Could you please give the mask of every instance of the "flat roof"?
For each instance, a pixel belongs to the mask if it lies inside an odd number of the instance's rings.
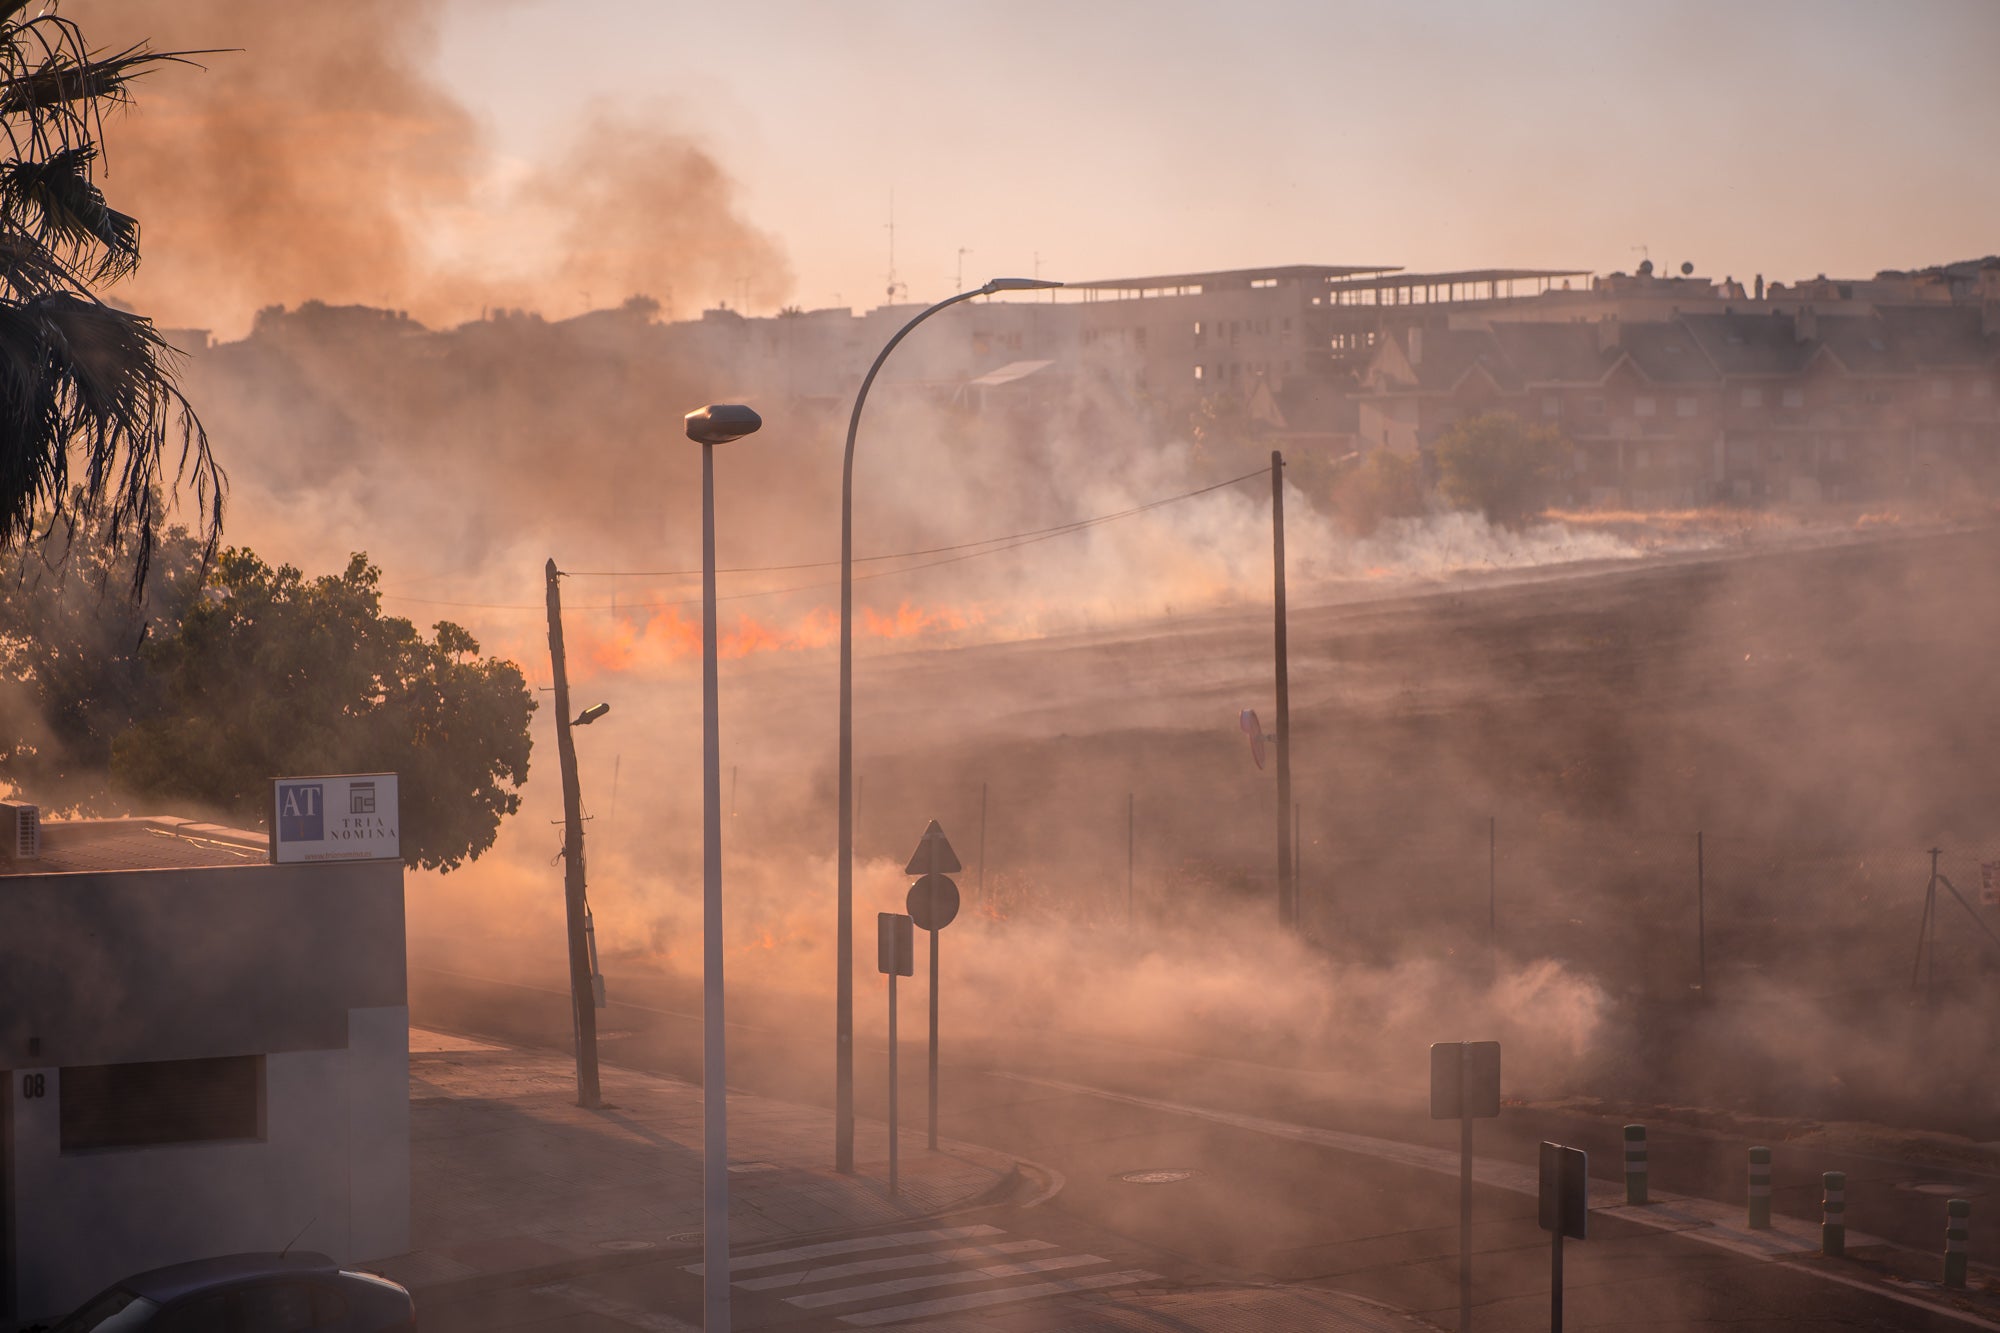
[[[1331,281],[1360,274],[1398,273],[1401,266],[1372,264],[1352,266],[1298,265],[1109,279],[1065,283],[1065,289],[1098,290],[1133,290],[1220,285],[1246,285],[1250,282],[1269,279],[1314,280]]]
[[[1461,271],[1428,273],[1411,273],[1395,271],[1393,276],[1375,277],[1333,281],[1328,284],[1333,290],[1365,290],[1405,286],[1420,287],[1582,276],[1589,276],[1594,271],[1589,269],[1482,269]]]
[[[0,858],[0,876],[211,867],[269,863],[269,840],[265,834],[172,817],[131,817],[106,819],[42,820],[39,859]]]

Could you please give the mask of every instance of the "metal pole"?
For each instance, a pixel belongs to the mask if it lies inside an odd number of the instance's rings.
[[[1463,1333],[1471,1327],[1472,1184],[1472,1159],[1473,1122],[1471,1118],[1461,1116],[1460,1216],[1459,1333]]]
[[[1135,869],[1135,850],[1136,794],[1128,791],[1128,927],[1133,924],[1135,918],[1134,897]]]
[[[1935,882],[1934,877],[1927,885],[1922,914],[1920,919],[1919,936],[1913,963],[1912,984],[1913,991],[1921,984],[1923,965],[1926,953],[1926,941],[1930,933],[1935,894]]]
[[[1935,1004],[1935,929],[1938,916],[1936,893],[1938,877],[1938,861],[1942,850],[1934,847],[1930,852],[1932,862],[1931,875],[1927,891],[1928,931],[1926,985],[1926,1003]]]
[[[703,1042],[704,1199],[703,1203],[704,1333],[729,1333],[730,1300],[723,949],[721,883],[721,843],[717,642],[717,605],[714,532],[713,445],[702,445],[704,805],[704,969]]]
[[[552,557],[546,564],[546,593],[559,760],[565,812],[565,891],[578,1105],[592,1109],[601,1108],[594,997],[585,927],[585,869],[579,783],[571,725],[557,567]]]
[[[1706,999],[1705,901],[1705,862],[1704,833],[1698,830],[1697,837],[1697,939],[1698,961],[1698,989],[1702,997]]]
[[[929,849],[928,909],[933,927],[929,932],[930,941],[928,1084],[928,1148],[935,1152],[938,1147],[939,1067],[939,954],[941,931],[936,925],[938,919],[936,898],[938,867],[938,839],[926,839]]]
[[[1559,1226],[1553,1230],[1551,1267],[1552,1279],[1551,1304],[1551,1333],[1561,1333],[1563,1317],[1563,1229]]]
[[[1302,899],[1302,867],[1301,854],[1302,832],[1302,808],[1300,803],[1295,801],[1293,805],[1293,875],[1295,887],[1295,898]]]
[[[899,1163],[898,1076],[897,973],[893,966],[889,974],[888,1009],[888,1188],[890,1195],[897,1195],[899,1187]]]
[[[1290,716],[1289,703],[1283,493],[1283,459],[1280,451],[1272,451],[1274,598],[1274,646],[1277,713],[1277,779],[1279,924],[1295,930],[1299,921],[1293,874],[1290,822],[1292,811]]]
[[[869,389],[890,353],[919,323],[949,306],[989,292],[990,284],[977,290],[960,293],[919,312],[892,337],[873,361],[857,394],[846,437],[842,478],[837,795],[838,809],[836,964],[836,1061],[835,1168],[844,1174],[854,1171],[852,886],[854,815],[852,709],[853,466],[859,422]]]

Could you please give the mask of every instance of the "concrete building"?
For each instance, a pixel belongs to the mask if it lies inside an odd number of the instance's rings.
[[[402,866],[394,860],[272,865],[266,836],[165,818],[44,822],[37,832],[18,806],[0,806],[0,833],[14,854],[0,864],[0,1038],[7,1083],[0,1128],[0,1321],[56,1316],[130,1272],[207,1256],[296,1245],[355,1263],[403,1252],[410,1242],[408,1035]]]

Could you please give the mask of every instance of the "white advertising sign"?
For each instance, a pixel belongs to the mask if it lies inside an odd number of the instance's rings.
[[[273,861],[280,863],[388,859],[400,859],[398,779],[394,773],[275,779],[273,785],[272,841]]]

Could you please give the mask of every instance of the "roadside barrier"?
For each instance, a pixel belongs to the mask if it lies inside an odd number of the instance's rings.
[[[1752,1229],[1769,1229],[1771,1225],[1771,1150],[1767,1147],[1750,1147],[1749,1152],[1748,1181],[1748,1226]]]
[[[1836,1258],[1844,1256],[1845,1228],[1845,1173],[1838,1171],[1823,1172],[1823,1198],[1822,1251],[1825,1256]]]
[[[1966,1287],[1969,1243],[1969,1200],[1951,1199],[1947,1205],[1948,1216],[1943,1271],[1944,1286],[1959,1288]]]
[[[1638,1124],[1624,1125],[1624,1163],[1627,1204],[1642,1205],[1648,1203],[1648,1158],[1645,1126]]]

